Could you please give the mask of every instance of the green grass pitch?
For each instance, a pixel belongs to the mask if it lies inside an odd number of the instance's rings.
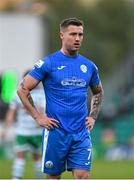
[[[92,165],[91,178],[92,179],[134,179],[134,161],[111,161],[97,160],[99,161],[94,161]],[[8,160],[0,160],[0,179],[11,179],[11,175],[12,161]],[[33,170],[32,171],[33,166],[32,162],[30,160],[26,162],[25,174],[23,179],[34,179],[34,175]],[[62,179],[70,179],[72,178],[71,174],[72,173],[66,172],[62,175]]]

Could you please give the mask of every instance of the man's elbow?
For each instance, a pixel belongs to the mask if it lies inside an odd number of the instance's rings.
[[[17,93],[20,98],[23,93],[23,91],[21,87],[18,87],[17,92]]]

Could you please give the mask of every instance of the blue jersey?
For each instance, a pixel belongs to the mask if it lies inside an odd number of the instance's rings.
[[[58,51],[36,62],[33,69],[30,73],[31,76],[37,80],[42,81],[46,97],[46,114],[50,117],[55,119],[59,121],[59,126],[66,131],[71,132],[79,132],[85,127],[85,123],[88,112],[87,105],[87,90],[89,86],[93,86],[98,85],[100,81],[98,73],[98,69],[93,62],[79,54],[74,57],[67,56],[60,51]]]

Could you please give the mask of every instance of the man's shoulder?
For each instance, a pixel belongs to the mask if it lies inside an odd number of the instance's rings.
[[[84,56],[80,54],[79,55],[79,56],[81,60],[81,62],[82,60],[84,64],[85,63],[89,65],[93,65],[94,67],[94,63],[92,59],[91,61],[91,59]]]
[[[59,51],[56,51],[52,53],[47,55],[42,58],[42,61],[46,63],[51,63],[53,60],[54,59],[59,56]]]
[[[59,51],[54,51],[56,52],[51,53],[45,57],[44,56],[44,60],[46,58],[50,59],[58,55],[59,55]]]

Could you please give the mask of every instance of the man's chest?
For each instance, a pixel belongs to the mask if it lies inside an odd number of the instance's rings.
[[[59,62],[61,63],[56,63],[52,65],[51,73],[49,75],[49,80],[52,84],[64,86],[77,86],[84,87],[88,86],[89,83],[91,79],[92,75],[91,71],[86,64],[82,63],[71,63],[62,62],[64,63]]]

